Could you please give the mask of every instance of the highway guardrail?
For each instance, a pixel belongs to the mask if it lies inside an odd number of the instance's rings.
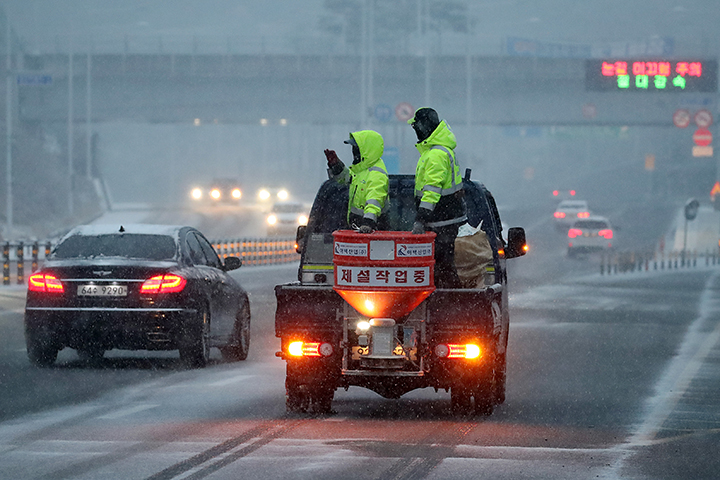
[[[298,261],[300,257],[296,252],[294,239],[282,237],[268,237],[266,238],[243,238],[216,240],[211,241],[218,255],[223,259],[229,256],[237,256],[243,260],[243,265],[264,265],[284,263]],[[2,244],[3,266],[3,285],[18,284],[25,284],[27,268],[32,273],[38,269],[41,261],[49,256],[54,245],[52,241],[8,241]]]

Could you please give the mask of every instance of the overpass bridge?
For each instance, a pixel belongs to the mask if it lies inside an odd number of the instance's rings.
[[[356,55],[300,55],[50,54],[21,56],[16,69],[23,74],[51,76],[49,83],[16,85],[17,116],[20,121],[41,125],[56,136],[60,145],[66,143],[68,113],[72,111],[76,133],[88,127],[98,139],[93,162],[110,184],[114,197],[121,201],[173,200],[195,180],[227,175],[267,182],[293,182],[301,192],[312,193],[324,177],[323,148],[336,148],[340,153],[348,131],[371,127],[384,135],[391,169],[412,173],[416,156],[412,131],[394,114],[397,105],[432,106],[449,122],[458,137],[461,164],[473,168],[492,187],[517,191],[518,185],[541,189],[566,185],[582,185],[600,195],[609,183],[615,188],[650,193],[686,193],[715,178],[716,168],[714,157],[698,159],[691,156],[692,128],[679,129],[673,125],[673,113],[678,110],[717,112],[717,83],[694,90],[670,91],[598,89],[588,69],[599,70],[601,63],[578,58],[559,58],[441,55],[435,56],[377,55],[370,59]],[[703,61],[709,76],[717,74],[714,59]],[[647,155],[656,158],[653,172],[645,171]],[[70,105],[70,79],[72,75],[72,109]]]

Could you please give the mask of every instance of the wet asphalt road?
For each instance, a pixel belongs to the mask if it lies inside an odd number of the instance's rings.
[[[13,287],[0,290],[0,470],[6,478],[164,478],[335,478],[382,479],[453,478],[648,478],[717,478],[720,417],[720,268],[700,266],[694,269],[639,272],[601,277],[597,256],[569,260],[564,254],[563,240],[539,214],[527,219],[511,211],[505,217],[527,227],[532,249],[530,256],[511,261],[510,280],[511,325],[508,364],[507,401],[488,418],[457,418],[449,412],[449,394],[428,389],[412,392],[397,400],[387,400],[361,388],[336,392],[333,415],[313,417],[287,415],[284,408],[284,363],[275,357],[273,285],[295,279],[296,265],[241,268],[236,275],[250,292],[253,318],[251,354],[246,362],[224,363],[215,351],[213,365],[200,371],[182,369],[175,353],[111,352],[97,365],[82,363],[72,351],[63,351],[55,368],[39,369],[30,366],[24,354],[21,323],[24,292]]]

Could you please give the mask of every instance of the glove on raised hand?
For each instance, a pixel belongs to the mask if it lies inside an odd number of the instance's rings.
[[[333,175],[339,175],[343,170],[345,166],[343,162],[339,158],[334,150],[326,149],[325,148],[324,152],[327,161],[328,167],[331,171]]]

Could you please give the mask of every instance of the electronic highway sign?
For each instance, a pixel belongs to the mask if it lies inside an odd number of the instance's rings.
[[[717,60],[681,60],[607,59],[605,60],[586,60],[586,91],[622,92],[717,92]]]

